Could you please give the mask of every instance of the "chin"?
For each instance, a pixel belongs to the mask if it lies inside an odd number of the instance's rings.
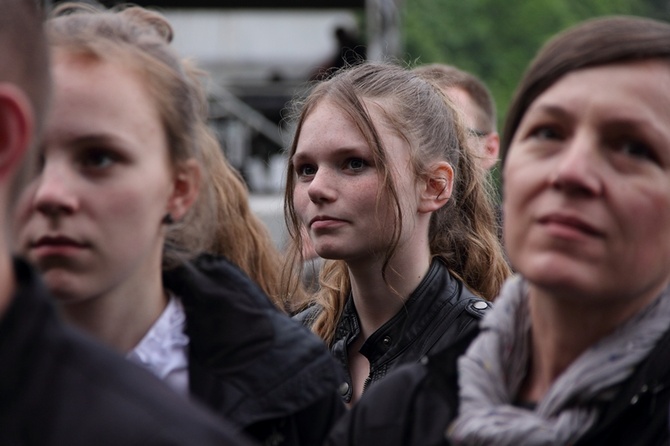
[[[550,293],[576,296],[597,293],[603,284],[598,281],[599,274],[587,265],[581,262],[561,256],[556,257],[547,257],[521,262],[516,266],[517,270],[529,283]]]
[[[45,283],[50,293],[59,303],[64,305],[75,304],[84,300],[86,300],[87,296],[81,289],[69,274],[61,272],[51,271],[44,274],[43,277]]]

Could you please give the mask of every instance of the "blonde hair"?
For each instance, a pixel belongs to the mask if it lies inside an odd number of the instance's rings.
[[[159,14],[140,7],[105,9],[84,4],[66,3],[55,8],[47,22],[47,35],[52,48],[93,60],[121,62],[137,72],[145,80],[146,87],[155,103],[167,137],[169,158],[174,167],[192,158],[203,165],[201,141],[206,140],[208,134],[206,97],[200,79],[202,73],[189,63],[181,59],[170,45],[173,35],[172,28],[164,17]],[[206,189],[209,181],[203,168],[203,187],[194,206],[181,221],[168,225],[164,244],[163,261],[164,267],[171,267],[200,252],[210,244],[213,236],[212,220],[215,213],[212,193]]]
[[[216,139],[209,134],[209,143],[204,145],[205,162],[211,172],[212,187],[217,198],[218,208],[218,223],[211,249],[212,253],[223,255],[238,266],[263,289],[277,307],[283,311],[287,311],[287,304],[280,290],[280,274],[283,260],[270,235],[266,226],[252,211],[249,204],[249,194],[247,186],[238,171],[234,169],[223,155]],[[302,293],[302,287],[296,291]]]
[[[476,165],[470,151],[465,149],[467,139],[463,127],[445,95],[435,86],[409,70],[392,64],[369,62],[342,70],[329,79],[317,85],[303,101],[296,103],[297,123],[295,135],[290,149],[285,200],[285,214],[291,240],[291,247],[282,280],[286,294],[295,286],[302,258],[301,248],[302,244],[301,225],[293,206],[293,192],[295,175],[291,157],[295,152],[302,125],[309,114],[317,105],[326,99],[347,114],[356,125],[372,151],[373,163],[379,170],[380,179],[379,198],[386,193],[394,205],[393,235],[389,243],[381,273],[385,280],[389,262],[398,248],[402,223],[402,208],[392,174],[388,171],[386,151],[376,126],[363,104],[363,100],[377,100],[384,105],[383,113],[388,127],[393,129],[407,142],[411,152],[412,173],[417,179],[429,177],[428,167],[437,160],[448,161],[454,170],[454,185],[452,195],[446,205],[431,215],[429,234],[429,243],[432,256],[441,257],[454,275],[462,279],[472,291],[488,299],[493,299],[505,279],[511,272],[498,239],[493,203],[493,195],[483,170]],[[321,288],[309,302],[296,303],[298,307],[315,303],[320,310],[311,329],[329,344],[332,340],[336,326],[350,292],[351,286],[345,262],[337,260],[325,262],[320,277]]]

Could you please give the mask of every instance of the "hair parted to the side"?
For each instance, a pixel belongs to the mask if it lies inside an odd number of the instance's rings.
[[[440,88],[457,88],[465,91],[479,109],[480,115],[477,124],[483,127],[480,130],[493,133],[496,129],[496,111],[495,102],[490,91],[484,82],[474,75],[458,68],[450,65],[435,63],[415,67],[414,71],[419,74],[425,79],[434,83]]]
[[[507,116],[501,146],[501,156],[504,161],[515,133],[525,113],[534,100],[566,74],[581,69],[611,64],[653,59],[670,60],[670,24],[647,18],[628,16],[606,16],[585,21],[556,35],[543,46],[535,57],[526,71],[514,95]]]
[[[483,170],[476,166],[473,157],[466,148],[466,136],[457,114],[439,89],[412,71],[394,64],[366,62],[340,71],[314,87],[305,99],[295,104],[296,126],[294,138],[290,147],[285,196],[285,216],[291,240],[291,244],[282,280],[285,293],[289,293],[301,276],[295,272],[302,266],[302,237],[301,224],[293,205],[295,174],[292,162],[303,123],[316,106],[326,100],[338,107],[355,123],[371,150],[380,178],[378,201],[389,198],[393,204],[395,217],[393,222],[379,221],[380,226],[391,224],[394,233],[389,243],[381,273],[386,279],[386,270],[398,247],[401,232],[402,209],[393,173],[388,170],[387,153],[379,133],[381,129],[393,128],[410,146],[412,173],[417,181],[428,179],[430,165],[437,161],[447,161],[454,168],[454,185],[452,195],[446,205],[432,214],[429,232],[431,254],[443,258],[452,272],[463,280],[472,291],[492,300],[510,271],[498,239],[491,191]],[[329,344],[351,288],[346,264],[342,261],[326,261],[320,276],[321,288],[309,303],[315,304],[321,309],[311,329]],[[385,123],[374,123],[364,104],[364,100],[373,100],[382,105]]]
[[[54,8],[47,23],[47,34],[52,52],[61,51],[95,61],[109,61],[120,63],[136,71],[145,82],[146,87],[155,103],[167,137],[169,157],[174,168],[192,158],[203,166],[204,147],[209,141],[211,131],[207,124],[207,103],[202,81],[203,73],[187,61],[181,59],[170,45],[173,35],[171,26],[163,16],[158,13],[139,7],[121,7],[110,9],[84,4],[66,3]],[[167,227],[163,258],[164,267],[174,266],[184,259],[206,250],[212,242],[215,228],[216,206],[208,170],[203,168],[202,186],[196,203],[183,219]]]

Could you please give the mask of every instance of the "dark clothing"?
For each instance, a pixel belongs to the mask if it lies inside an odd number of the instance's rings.
[[[670,442],[670,429],[668,422],[670,399],[670,330],[667,330],[647,359],[640,363],[631,377],[624,381],[614,401],[603,405],[600,417],[593,428],[588,431],[575,445],[582,446],[601,444],[641,446],[666,445]]]
[[[387,376],[383,382],[371,388],[335,426],[326,444],[331,446],[382,444],[386,446],[399,445],[425,446],[446,445],[445,431],[450,421],[455,418],[458,401],[457,386],[457,358],[464,353],[479,331],[477,324],[472,324],[452,345],[435,355],[424,358],[421,364],[405,364]]]
[[[249,444],[231,434],[232,430],[207,412],[177,395],[153,376],[101,345],[61,323],[45,289],[35,273],[23,262],[15,261],[17,289],[12,301],[0,321],[0,445],[74,446],[81,445],[236,445]]]
[[[457,359],[467,348],[472,338],[464,338],[459,342],[430,358],[424,364],[415,364],[403,367],[390,375],[383,382],[371,389],[335,427],[328,441],[327,445],[366,445],[370,444],[427,446],[450,444],[445,438],[445,432],[457,414],[458,400]],[[669,438],[670,372],[670,330],[668,330],[648,358],[639,365],[633,375],[623,383],[613,402],[602,403],[600,417],[596,423],[576,444],[581,446],[594,445],[667,445]]]
[[[471,326],[475,326],[489,306],[488,302],[476,296],[465,287],[461,281],[452,276],[441,259],[435,258],[432,262],[428,272],[417,288],[410,296],[400,312],[371,335],[359,350],[370,361],[370,374],[365,383],[365,388],[383,378],[390,371],[404,363],[416,362],[426,355],[442,349],[465,333]],[[346,383],[341,388],[341,394],[346,403],[350,401],[353,393],[348,363],[348,347],[360,335],[360,324],[352,298],[347,301],[330,348],[333,355],[342,365],[347,378]],[[318,313],[311,308],[295,317],[306,324],[310,324]]]
[[[337,366],[320,340],[306,329],[277,310],[257,285],[235,266],[226,260],[204,255],[194,263],[183,266],[164,274],[164,285],[181,298],[186,315],[186,333],[189,337],[189,383],[191,394],[261,443],[276,445],[315,445],[322,444],[329,430],[345,410],[336,390],[342,380]]]

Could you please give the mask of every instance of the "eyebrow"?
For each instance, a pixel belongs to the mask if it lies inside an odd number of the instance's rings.
[[[360,155],[362,151],[372,151],[366,146],[343,146],[334,148],[328,151],[328,155],[336,155],[340,156],[353,155]],[[292,155],[290,160],[291,164],[294,164],[296,160],[300,161],[304,159],[310,159],[311,155],[303,152],[299,153],[297,152]]]
[[[527,115],[532,112],[540,112],[545,113],[554,117],[563,118],[567,118],[571,117],[571,114],[561,106],[550,104],[541,104],[531,105],[523,115]]]
[[[124,138],[112,133],[94,132],[84,134],[70,135],[67,140],[67,143],[72,145],[75,147],[90,145],[104,145],[118,148],[122,148],[129,144]]]

